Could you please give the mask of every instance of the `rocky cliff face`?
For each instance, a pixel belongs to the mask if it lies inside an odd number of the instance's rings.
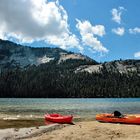
[[[128,73],[135,72],[139,74],[140,74],[140,60],[117,60],[110,62],[106,62],[102,64],[93,65],[89,65],[81,66],[78,68],[77,68],[76,72],[86,72],[93,73],[97,72],[95,73],[101,73],[105,68],[108,72],[117,73],[126,73],[126,74]]]
[[[19,45],[11,42],[10,41],[6,41],[0,40],[0,69],[5,68],[12,68],[19,67],[23,68],[28,66],[35,65],[37,66],[44,63],[48,63],[55,60],[56,64],[59,64],[68,60],[79,60],[88,61],[96,63],[95,61],[87,57],[80,54],[76,54],[69,52],[66,51],[59,48],[35,48],[24,46]]]

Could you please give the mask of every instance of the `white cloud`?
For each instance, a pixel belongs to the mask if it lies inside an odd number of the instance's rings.
[[[125,29],[123,27],[120,27],[112,29],[112,32],[120,36],[123,36],[125,32]]]
[[[129,33],[131,34],[135,34],[140,33],[140,28],[138,27],[136,27],[132,29],[129,29]]]
[[[136,52],[134,55],[135,58],[140,58],[140,52]]]
[[[74,34],[70,35],[66,34],[63,36],[58,37],[60,36],[52,36],[48,37],[48,43],[52,44],[53,45],[57,45],[61,47],[63,49],[67,49],[68,46],[70,48],[77,47],[77,50],[78,48],[80,52],[83,52],[83,47],[79,45],[79,40]]]
[[[79,29],[80,33],[84,34],[89,33],[96,35],[101,36],[105,35],[105,29],[103,25],[98,25],[92,26],[90,22],[86,20],[82,22],[80,20],[76,19],[77,23],[76,27]]]
[[[112,20],[117,23],[120,24],[121,24],[121,19],[122,11],[126,10],[125,9],[124,7],[118,7],[118,9],[114,8],[111,10],[112,16]]]
[[[79,31],[80,31],[81,37],[83,44],[83,45],[91,47],[94,51],[99,52],[108,52],[107,48],[105,48],[102,44],[97,38],[96,36],[95,38],[95,35],[103,37],[101,36],[105,35],[105,29],[103,25],[100,25],[92,26],[90,22],[86,20],[86,21],[81,22],[81,21],[77,19],[77,24],[76,26]]]
[[[67,13],[64,8],[60,5],[58,1],[54,2],[49,2],[46,0],[1,0],[0,3],[0,38],[5,39],[9,39],[7,38],[13,37],[19,40],[19,42],[30,42],[28,43],[35,41],[44,40],[48,43],[59,46],[63,48],[76,47],[81,50],[82,50],[82,48],[79,44],[79,40],[78,39],[75,35],[70,32],[68,22],[68,17]]]

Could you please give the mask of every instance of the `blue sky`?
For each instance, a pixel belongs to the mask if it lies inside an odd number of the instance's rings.
[[[36,47],[42,46],[59,47],[68,50],[84,54],[98,61],[104,62],[105,61],[109,61],[117,59],[140,59],[140,10],[139,8],[140,4],[139,0],[99,0],[58,0],[60,1],[50,0],[47,1],[43,0],[1,0],[0,5],[0,38],[4,39],[13,40],[18,43],[23,44],[30,45]]]
[[[134,53],[139,52],[140,50],[140,33],[134,35],[129,33],[129,28],[131,28],[140,27],[140,16],[140,11],[139,7],[140,5],[140,1],[138,0],[131,1],[129,0],[107,0],[103,2],[103,0],[61,0],[60,3],[64,6],[67,11],[69,15],[69,22],[72,27],[73,31],[76,32],[76,29],[74,29],[74,25],[76,24],[75,18],[77,18],[83,20],[89,20],[93,25],[101,24],[105,26],[106,34],[104,37],[100,38],[101,41],[104,46],[110,51],[106,54],[104,54],[104,57],[100,57],[99,53],[95,55],[88,52],[86,52],[86,54],[100,61],[108,61],[121,58],[124,59],[134,59]],[[122,23],[118,24],[112,20],[112,16],[111,11],[114,8],[118,9],[120,6],[125,8],[126,10],[122,11],[122,13],[121,17]],[[124,27],[126,31],[125,31],[124,35],[120,36],[113,33],[112,34],[112,30],[113,28],[117,28],[120,27]]]

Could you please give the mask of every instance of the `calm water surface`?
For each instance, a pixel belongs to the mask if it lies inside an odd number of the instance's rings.
[[[1,98],[0,101],[0,117],[12,116],[23,117],[43,117],[46,112],[51,113],[52,113],[73,114],[77,116],[81,116],[84,117],[88,116],[90,117],[98,113],[107,113],[105,112],[111,113],[115,110],[118,110],[124,113],[127,113],[140,114],[140,98],[99,98],[101,99],[93,98],[83,99],[79,98],[73,99],[34,99],[32,98],[28,99],[8,98]]]

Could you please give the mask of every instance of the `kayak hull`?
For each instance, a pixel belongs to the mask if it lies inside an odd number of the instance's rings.
[[[97,114],[96,116],[96,120],[102,122],[112,123],[116,123],[131,124],[136,124],[140,125],[140,114],[134,115],[125,115],[125,116],[120,118],[118,117],[114,117],[113,114]]]
[[[73,116],[72,115],[64,116],[63,116],[59,114],[46,114],[45,116],[45,120],[48,121],[56,123],[72,123]]]

